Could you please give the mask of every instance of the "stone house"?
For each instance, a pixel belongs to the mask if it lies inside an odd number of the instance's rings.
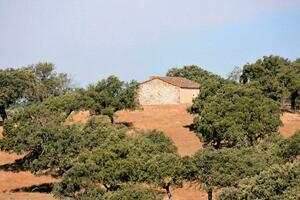
[[[185,104],[192,103],[193,98],[197,97],[200,91],[200,85],[193,81],[180,77],[162,77],[154,76],[143,82],[139,84],[138,95],[138,100],[141,105],[148,105],[171,104]]]

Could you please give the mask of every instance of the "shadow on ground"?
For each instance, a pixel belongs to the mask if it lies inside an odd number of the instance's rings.
[[[53,189],[54,185],[53,183],[43,183],[45,184],[38,185],[34,185],[32,186],[19,188],[11,190],[11,192],[29,192],[34,193],[32,192],[41,193],[51,193]]]

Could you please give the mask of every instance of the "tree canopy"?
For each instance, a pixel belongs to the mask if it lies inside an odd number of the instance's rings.
[[[106,121],[112,118],[114,113],[118,110],[127,108],[132,109],[138,104],[135,101],[136,87],[135,83],[125,83],[114,77],[110,77],[106,80],[102,80],[94,87],[87,89],[81,89],[56,96],[51,96],[38,103],[31,104],[27,106],[10,110],[8,118],[4,124],[4,129],[3,138],[0,142],[0,146],[2,150],[13,151],[20,153],[25,151],[29,153],[23,160],[25,166],[33,172],[49,171],[54,175],[60,176],[68,170],[74,163],[80,153],[85,150],[91,150],[95,147],[100,146],[103,140],[107,137],[116,135],[124,135],[126,131],[123,128]],[[71,111],[90,110],[92,114],[101,115],[108,115],[108,118],[103,117],[92,117],[89,123],[85,126],[73,124],[69,125],[65,123]],[[48,73],[53,68],[50,64],[45,70],[39,74],[40,79],[44,81],[44,77],[49,77]]]
[[[250,84],[254,85],[258,89],[262,90],[264,95],[276,101],[284,101],[286,98],[290,100],[291,107],[294,109],[297,107],[296,102],[299,97],[300,93],[300,68],[299,59],[292,62],[282,57],[276,56],[266,56],[261,59],[258,59],[255,63],[249,64],[249,63],[244,66],[240,81],[244,84]]]
[[[182,184],[183,178],[183,168],[184,170],[183,164],[179,156],[173,153],[164,153],[157,155],[152,158],[145,163],[145,171],[144,180],[145,182],[150,184],[154,184],[166,190],[168,197],[169,200],[173,200],[173,196],[171,192],[171,186],[179,186]]]
[[[2,70],[0,68],[0,115],[2,119],[6,119],[7,115],[5,109],[6,109],[10,106],[18,101],[22,101],[31,96],[33,91],[35,79],[34,75],[30,69],[28,68],[24,68],[16,69],[8,68],[10,69]]]
[[[231,84],[228,84],[218,89],[215,94],[210,96],[203,100],[200,96],[194,100],[194,103],[190,109],[191,114],[196,114],[193,124],[193,129],[206,145],[210,145],[219,148],[223,146],[231,147],[234,146],[255,146],[259,140],[272,133],[277,131],[278,127],[281,126],[279,105],[274,101],[262,95],[261,91],[254,88]]]
[[[134,109],[138,107],[137,96],[137,83],[134,81],[127,83],[120,81],[117,77],[113,76],[109,76],[108,78],[100,81],[95,85],[90,85],[88,89],[84,93],[85,96],[92,98],[95,102],[94,110],[98,113],[102,114],[107,115],[113,120],[114,113],[119,110],[124,109]]]
[[[152,163],[154,164],[151,159],[156,159],[160,154],[164,158],[170,159],[168,161],[171,166],[171,160],[175,155],[176,148],[168,138],[162,134],[154,131],[155,132],[142,133],[138,133],[134,136],[128,136],[118,141],[108,142],[99,148],[95,148],[91,151],[86,151],[81,154],[77,163],[69,170],[64,174],[62,182],[56,187],[56,195],[65,197],[76,198],[83,196],[86,196],[90,188],[94,188],[100,185],[103,185],[105,193],[117,191],[121,191],[128,186],[128,184],[144,182],[148,180],[147,182],[153,184],[163,181],[163,179],[176,172],[174,170],[170,173],[164,173],[163,176],[155,175],[157,168],[150,167]],[[99,191],[100,196],[102,192]]]
[[[63,125],[52,120],[43,123],[35,122],[21,122],[16,124],[9,119],[5,122],[4,137],[0,142],[0,146],[2,150],[12,150],[16,152],[29,152],[23,161],[24,167],[35,173],[44,171],[45,170],[56,176],[60,176],[70,168],[71,168],[80,153],[85,150],[91,150],[96,147],[100,147],[107,139],[112,142],[125,136],[126,129],[123,127],[119,127],[111,124],[109,120],[104,117],[99,116],[95,117],[92,117],[86,125]]]
[[[186,175],[187,179],[198,183],[204,186],[208,193],[208,199],[212,199],[212,193],[214,188],[218,188],[230,186],[233,186],[240,180],[247,177],[251,177],[258,174],[262,170],[263,170],[269,166],[278,163],[283,163],[283,161],[280,157],[273,156],[269,153],[251,148],[234,149],[230,148],[225,148],[220,150],[216,150],[211,148],[206,148],[201,150],[200,150],[193,156],[189,162],[187,162]]]
[[[65,73],[56,73],[54,64],[45,62],[46,63],[38,63],[30,66],[35,76],[35,82],[36,82],[34,90],[34,95],[33,100],[39,101],[41,102],[45,99],[52,96],[57,96],[62,95],[71,90],[70,86],[71,80],[67,74]]]
[[[182,77],[187,79],[192,80],[198,83],[202,86],[202,85],[206,85],[206,82],[208,82],[212,80],[223,80],[221,77],[206,70],[202,69],[202,68],[195,65],[191,65],[187,66],[183,66],[182,68],[173,68],[169,69],[166,75],[168,76],[175,77]]]
[[[201,92],[188,110],[194,118],[191,128],[204,143],[204,147],[192,156],[180,157],[177,153],[177,148],[169,138],[159,131],[142,131],[134,130],[132,134],[128,134],[129,128],[113,121],[116,112],[123,109],[135,109],[139,107],[137,100],[137,81],[125,82],[112,75],[86,88],[70,89],[70,77],[64,73],[57,73],[52,63],[39,63],[17,69],[0,70],[0,117],[5,119],[3,137],[0,141],[0,149],[20,153],[27,152],[26,156],[18,161],[22,168],[37,174],[49,174],[58,178],[60,182],[55,185],[53,191],[56,198],[87,200],[123,200],[140,199],[151,200],[162,199],[162,189],[166,192],[170,200],[173,198],[172,188],[181,187],[183,182],[187,181],[199,184],[207,191],[209,200],[213,198],[213,191],[220,191],[217,196],[220,200],[235,199],[299,199],[299,174],[300,132],[296,131],[294,135],[285,139],[277,132],[281,122],[280,102],[286,98],[290,99],[292,108],[297,109],[300,92],[300,59],[293,61],[277,56],[267,56],[251,64],[245,64],[243,71],[236,67],[227,80],[194,65],[170,69],[166,75],[183,77],[198,82],[201,86]],[[69,123],[70,113],[83,110],[91,112],[87,123]]]
[[[218,200],[235,200],[258,199],[265,199],[280,200],[282,199],[295,200],[300,198],[299,190],[300,178],[300,165],[299,161],[294,163],[287,163],[283,165],[277,165],[273,166],[257,175],[253,177],[241,180],[237,186],[224,189],[221,192],[218,196]]]
[[[67,74],[63,73],[59,73],[55,72],[55,66],[51,63],[39,63],[27,67],[23,67],[16,69],[11,68],[3,70],[0,70],[0,115],[3,119],[7,118],[5,109],[9,108],[12,104],[31,102],[42,102],[46,98],[53,96],[58,96],[64,94],[70,90],[70,83],[71,81]]]

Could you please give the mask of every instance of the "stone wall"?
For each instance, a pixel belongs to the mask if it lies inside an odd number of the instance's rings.
[[[169,104],[176,104],[180,103],[180,88],[167,83],[158,79],[154,79],[140,85],[138,93],[139,93],[138,98],[141,105],[150,105]]]
[[[192,89],[180,88],[180,103],[192,103],[192,100],[198,96],[200,91],[199,89]]]

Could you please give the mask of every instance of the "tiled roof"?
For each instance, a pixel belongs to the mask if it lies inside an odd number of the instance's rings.
[[[200,85],[197,83],[188,79],[181,77],[166,77],[152,76],[154,77],[150,77],[150,79],[142,83],[142,84],[149,81],[156,79],[158,79],[170,84],[181,88],[198,89],[200,88]]]

